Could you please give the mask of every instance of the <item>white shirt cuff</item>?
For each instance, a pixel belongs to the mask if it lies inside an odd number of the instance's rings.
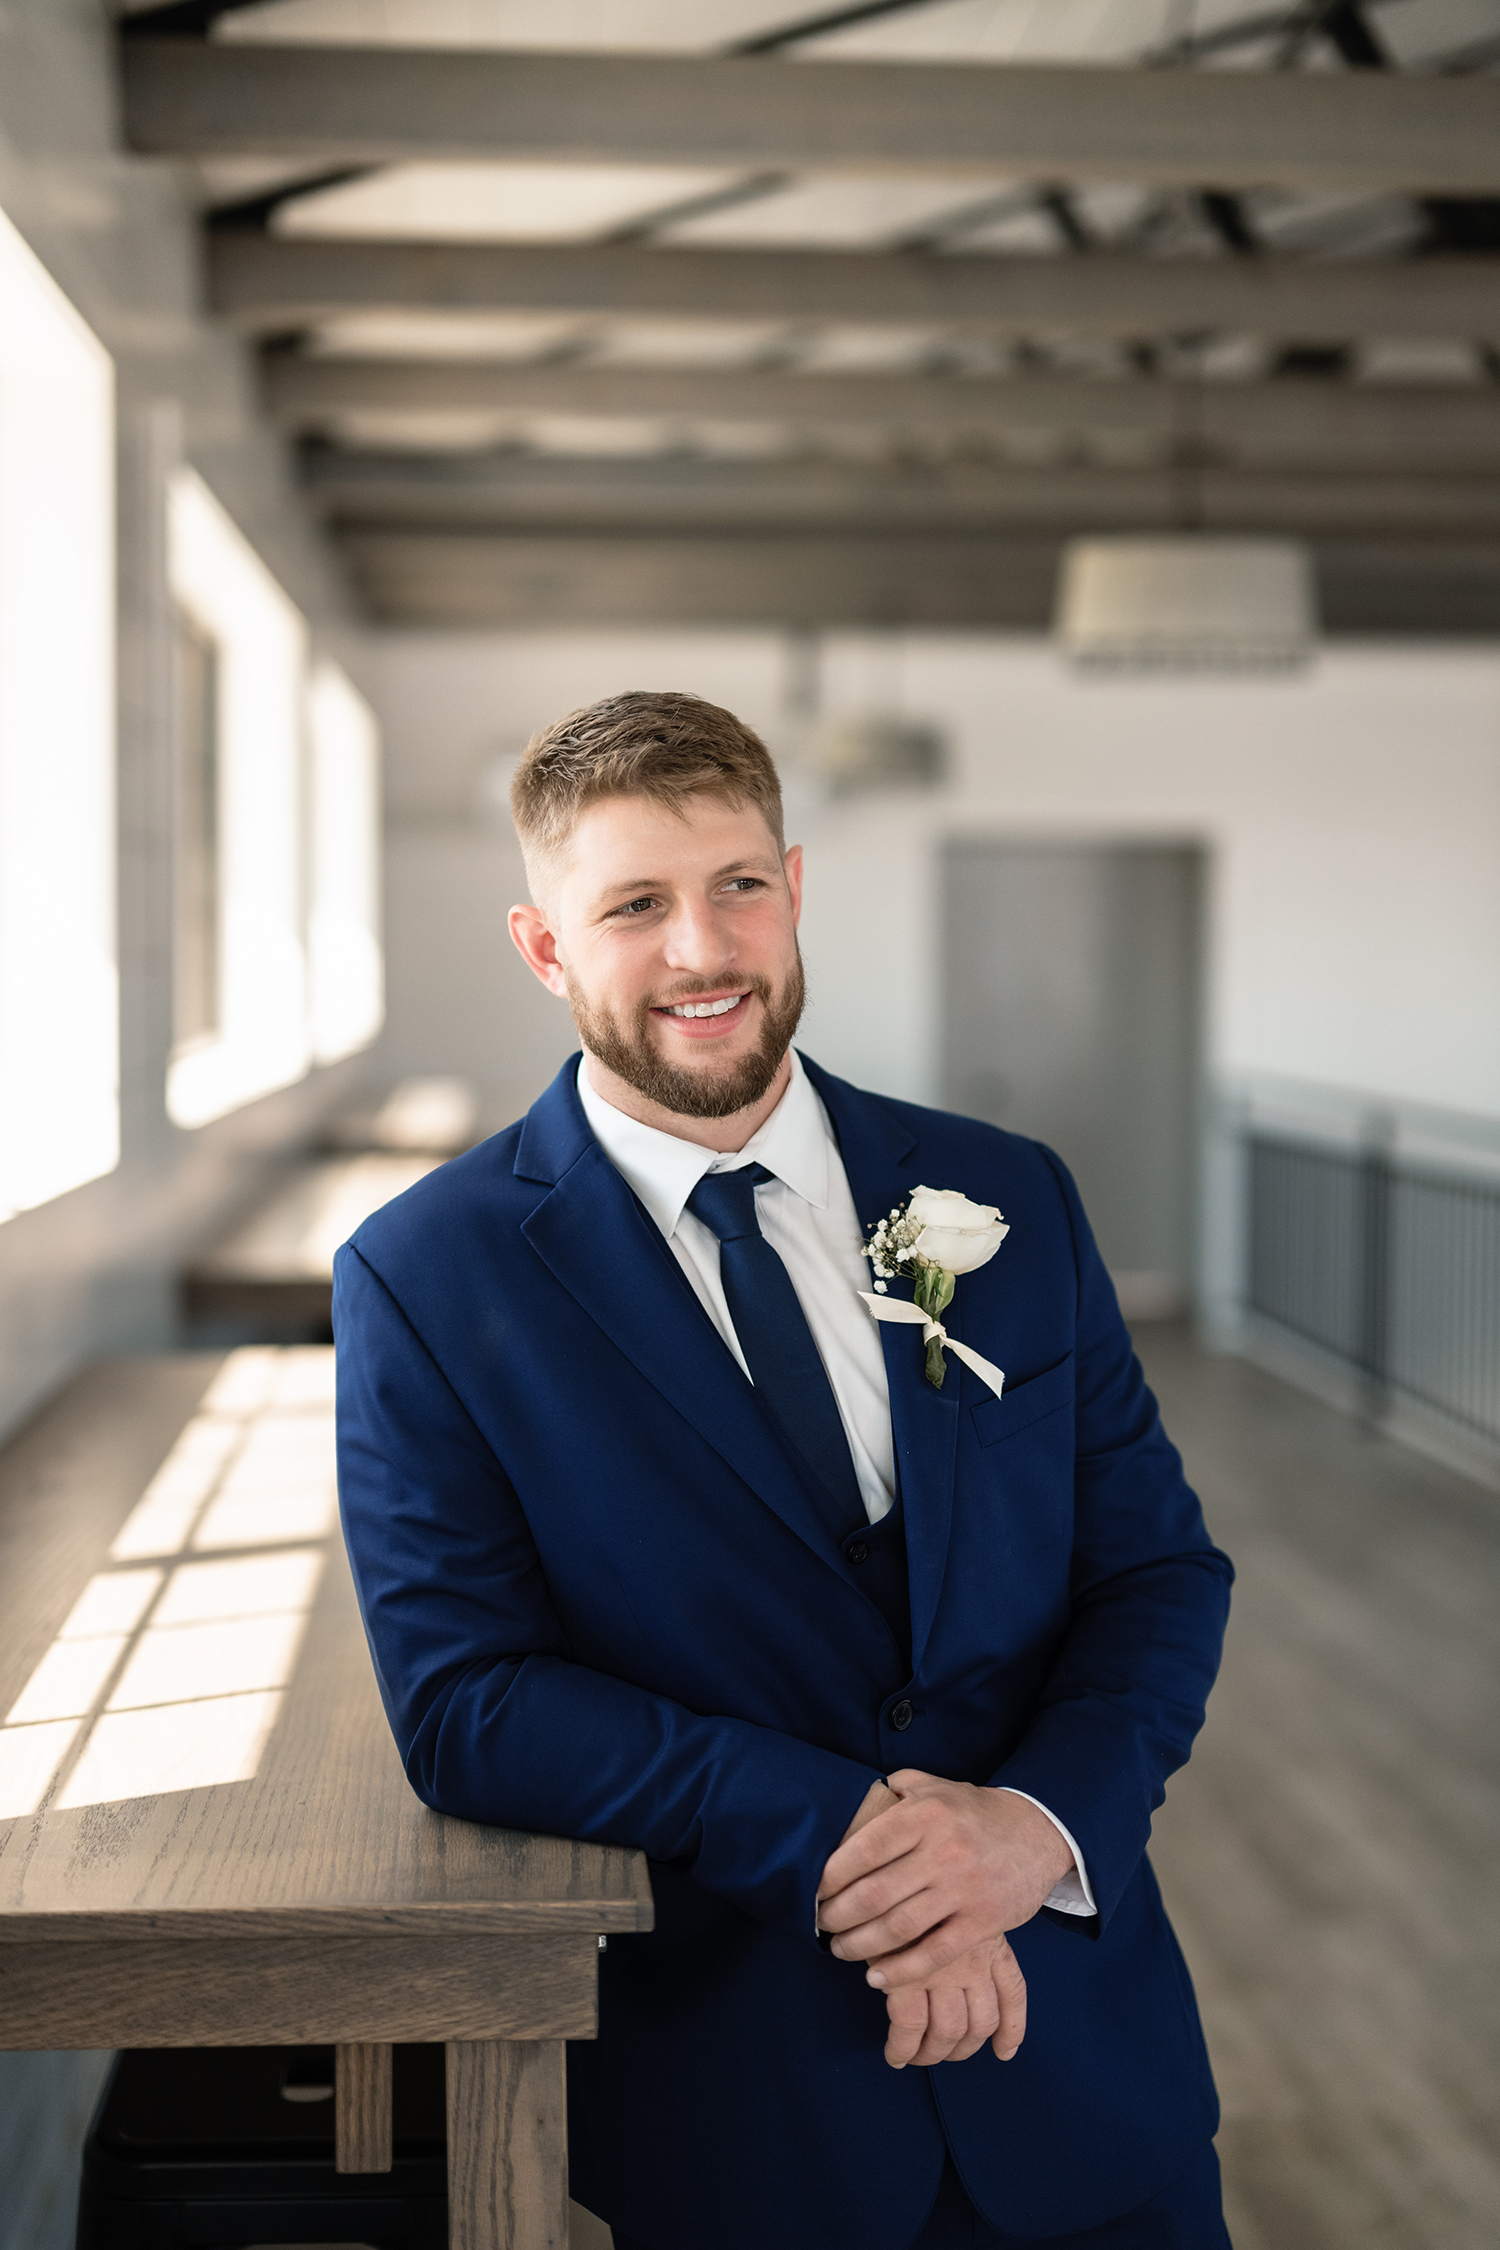
[[[1034,1805],[1054,1826],[1067,1844],[1073,1856],[1074,1866],[1060,1880],[1044,1902],[1046,1906],[1060,1912],[1086,1917],[1097,1915],[1097,1909],[1089,1883],[1083,1856],[1074,1838],[1062,1822],[1047,1806],[1025,1792],[1006,1788],[1005,1793],[1016,1794]]]

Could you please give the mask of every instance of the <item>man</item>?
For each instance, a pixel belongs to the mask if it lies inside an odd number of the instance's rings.
[[[1217,1663],[1230,1582],[1143,1381],[1071,1180],[1047,1150],[987,1126],[859,1092],[798,1056],[800,851],[784,847],[776,773],[760,741],[728,713],[687,696],[626,694],[571,715],[532,742],[512,793],[533,901],[510,914],[522,957],[572,1012],[583,1046],[521,1123],[445,1167],[367,1222],[337,1260],[341,1490],[348,1542],[384,1701],[414,1789],[438,1810],[486,1822],[642,1847],[651,1857],[657,1928],[601,1957],[600,2037],[569,2052],[572,2194],[611,2223],[624,2250],[967,2250],[1027,2241],[1092,2250],[1222,2250],[1213,2087],[1189,1981],[1144,1854],[1152,1811],[1189,1749]],[[956,1281],[936,1388],[920,1328],[871,1318],[911,1288],[873,1289],[861,1242],[920,1186],[1000,1209],[1010,1229],[996,1255]]]

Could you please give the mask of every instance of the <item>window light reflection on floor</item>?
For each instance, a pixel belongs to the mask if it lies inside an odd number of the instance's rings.
[[[49,1798],[57,1810],[253,1779],[297,1660],[337,1519],[333,1445],[333,1352],[324,1348],[255,1348],[233,1352],[115,1538],[110,1566],[92,1578],[0,1725],[0,1820],[28,1817]]]

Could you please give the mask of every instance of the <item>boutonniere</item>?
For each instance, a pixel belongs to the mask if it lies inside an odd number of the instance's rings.
[[[1001,1396],[1004,1372],[947,1333],[939,1317],[953,1299],[957,1277],[989,1262],[1010,1230],[997,1208],[974,1203],[959,1191],[918,1187],[907,1200],[874,1225],[864,1252],[875,1273],[874,1294],[857,1292],[878,1321],[923,1325],[926,1349],[925,1370],[929,1382],[940,1389],[945,1379],[945,1345]],[[914,1302],[889,1298],[888,1282],[899,1277],[913,1281]]]

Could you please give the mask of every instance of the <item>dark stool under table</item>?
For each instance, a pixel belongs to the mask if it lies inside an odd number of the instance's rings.
[[[84,2148],[76,2250],[206,2250],[226,2245],[356,2243],[378,2250],[447,2250],[444,2048],[397,2045],[394,2056],[394,2164],[387,2174],[339,2174],[334,2163],[333,2048],[293,2047],[127,2050],[118,2055],[99,2101]]]

